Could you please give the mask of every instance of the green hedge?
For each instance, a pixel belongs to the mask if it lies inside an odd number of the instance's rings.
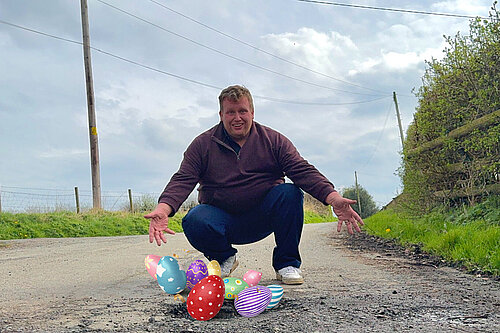
[[[450,138],[449,134],[458,129],[479,119],[484,119],[500,109],[500,25],[496,8],[492,8],[491,20],[474,19],[470,23],[470,34],[464,36],[459,33],[454,37],[446,37],[448,46],[444,51],[444,59],[428,61],[427,68],[423,77],[423,86],[417,91],[418,105],[413,121],[408,128],[403,155],[403,163],[400,171],[408,204],[413,210],[424,213],[441,203],[456,205],[465,202],[473,204],[479,192],[489,185],[498,183],[498,174],[500,170],[500,115],[490,119],[488,126],[482,128],[478,127],[457,138]],[[436,139],[443,139],[441,145],[416,153],[416,148],[421,147]]]

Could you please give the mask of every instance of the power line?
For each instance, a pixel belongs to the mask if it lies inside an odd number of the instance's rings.
[[[65,38],[57,36],[43,32],[29,28],[12,23],[5,21],[0,19],[0,23],[14,27],[27,31],[37,34],[43,35],[49,37],[67,42],[74,43],[74,44],[83,45],[83,43],[79,41],[72,40]]]
[[[193,18],[186,15],[154,0],[149,0],[152,2],[163,8],[168,10],[189,20],[206,28],[226,37],[251,48],[255,50],[266,54],[270,56],[300,68],[324,77],[353,86],[360,88],[377,92],[385,93],[385,92],[371,88],[366,87],[352,83],[348,81],[342,80],[312,69],[302,65],[296,63],[267,51],[257,47],[249,43],[232,36],[224,32],[210,26]]]
[[[363,165],[358,169],[360,170],[364,169],[368,163],[370,163],[374,156],[377,151],[381,139],[386,128],[387,122],[389,118],[390,113],[392,109],[392,100],[387,111],[384,123],[382,130],[379,135],[376,142],[374,149],[372,149],[372,153],[371,155]]]
[[[339,106],[344,105],[364,104],[384,99],[389,98],[388,96],[384,96],[375,98],[370,100],[362,101],[349,102],[337,103],[329,103],[309,102],[291,101],[277,98],[265,97],[264,96],[252,95],[253,97],[262,99],[276,102],[293,104],[306,105],[326,106],[333,105]]]
[[[185,77],[164,71],[126,58],[101,49],[91,46],[89,47],[95,51],[120,60],[146,69],[169,76],[192,83],[218,90],[222,90],[224,88]],[[325,103],[307,102],[295,101],[263,96],[254,95],[254,97],[271,101],[292,104],[305,105],[328,106],[349,105],[369,103],[371,102],[390,97],[391,96],[384,96],[369,100],[341,103]],[[5,21],[0,19],[0,23],[37,34],[63,41],[72,43],[74,44],[83,45],[83,43],[78,41],[72,40],[25,27]]]
[[[222,90],[223,88],[191,79],[178,75],[174,74],[146,65],[140,63],[117,55],[111,53],[94,47],[90,47],[94,50],[101,53],[143,68],[163,74],[179,79],[200,85],[218,90]],[[370,103],[371,102],[390,97],[391,96],[384,96],[369,100],[361,101],[338,103],[326,103],[308,102],[294,101],[256,95],[253,95],[253,97],[276,102],[292,104],[305,105],[328,106],[350,105]]]
[[[338,92],[341,92],[358,95],[377,96],[372,94],[360,93],[334,88],[318,84],[311,82],[272,70],[237,57],[236,57],[212,47],[196,41],[192,39],[167,29],[159,25],[142,18],[138,16],[113,5],[101,0],[95,0],[110,7],[122,13],[130,16],[145,23],[153,26],[161,30],[188,41],[194,44],[212,51],[234,60],[273,74],[313,86],[330,90]]]
[[[207,87],[219,90],[220,92],[223,88],[184,77],[174,74],[146,65],[140,63],[117,55],[111,53],[94,47],[90,48],[101,53],[115,58],[147,69],[153,71],[170,76],[186,81]],[[253,97],[276,102],[301,105],[330,106],[351,105],[368,103],[387,98],[391,96],[384,96],[368,100],[351,102],[333,103],[307,102],[295,101],[276,98],[256,95],[253,95]]]
[[[426,11],[410,10],[395,8],[391,8],[381,7],[362,5],[350,4],[334,2],[325,1],[309,0],[297,0],[295,1],[310,3],[327,5],[347,7],[363,9],[378,10],[382,11],[397,12],[415,14],[429,15],[450,17],[463,18],[474,19],[477,17],[483,19],[487,19],[489,18],[479,16],[475,16],[456,14],[446,13],[442,13]]]

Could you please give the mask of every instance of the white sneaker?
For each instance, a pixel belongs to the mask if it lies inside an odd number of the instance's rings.
[[[277,271],[276,274],[276,278],[280,281],[281,281],[285,284],[300,284],[304,283],[304,279],[302,275],[302,273],[300,269],[292,266],[288,266]]]
[[[221,276],[222,278],[229,277],[234,270],[238,267],[239,263],[235,254],[227,259],[220,265],[221,267]]]

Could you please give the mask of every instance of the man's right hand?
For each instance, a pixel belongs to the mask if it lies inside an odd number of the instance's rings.
[[[168,234],[175,235],[174,231],[168,228],[168,215],[172,212],[172,208],[168,205],[164,203],[159,203],[155,209],[150,213],[143,217],[150,220],[149,233],[149,242],[152,243],[155,239],[158,246],[161,246],[161,242],[166,243],[167,240],[163,232],[167,232]]]

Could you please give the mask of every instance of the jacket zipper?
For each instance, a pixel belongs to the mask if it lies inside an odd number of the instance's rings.
[[[241,151],[237,153],[234,149],[219,139],[214,136],[212,136],[212,139],[217,143],[228,149],[234,153],[236,154],[237,160],[240,160],[240,153]]]

